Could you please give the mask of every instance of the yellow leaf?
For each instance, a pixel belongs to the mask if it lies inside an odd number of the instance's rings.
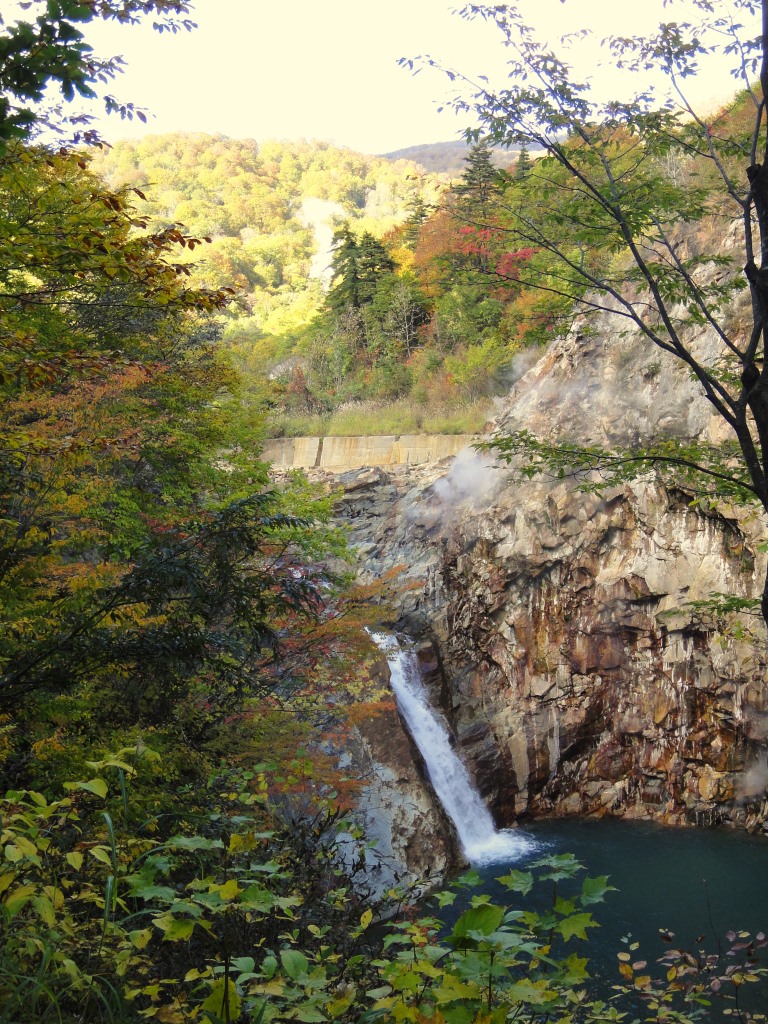
[[[10,871],[0,875],[0,893],[4,892],[16,878],[16,872]]]
[[[130,932],[129,937],[135,948],[142,949],[146,947],[152,935],[152,928],[146,928],[144,929]]]
[[[226,900],[232,900],[239,894],[242,892],[235,879],[231,879],[218,889],[221,899]]]
[[[354,996],[354,990],[341,998],[332,1000],[327,1004],[326,1009],[328,1013],[332,1018],[336,1018],[346,1011],[352,1003]]]
[[[240,1014],[241,1000],[237,992],[233,980],[220,978],[213,983],[210,994],[203,1004],[203,1010],[208,1011],[225,1020],[237,1020]]]
[[[195,968],[190,969],[184,976],[184,982],[192,981],[211,976],[212,972],[210,967],[209,967],[202,970]]]
[[[94,858],[110,867],[112,866],[112,862],[110,852],[106,847],[97,846],[90,849],[89,851]]]
[[[169,1006],[163,1006],[158,1008],[155,1014],[155,1019],[165,1024],[184,1024],[188,1019],[186,1014],[180,1008]]]
[[[52,928],[55,923],[56,918],[53,905],[49,899],[45,896],[38,896],[33,899],[32,904],[40,917],[45,924]]]
[[[80,980],[81,976],[81,972],[75,963],[69,958],[61,958],[59,964],[72,980],[76,982]]]
[[[54,886],[44,886],[43,890],[45,894],[51,901],[55,909],[60,910],[64,905],[64,894],[60,889]]]
[[[78,851],[73,851],[66,854],[66,860],[74,869],[78,871],[81,869],[83,861],[83,854]]]
[[[66,783],[64,788],[71,789],[77,789],[93,793],[103,799],[107,797],[108,787],[106,781],[101,778],[97,777],[87,781],[72,783]]]
[[[285,987],[285,980],[273,980],[262,984],[248,987],[251,994],[281,996]]]
[[[24,836],[16,836],[15,843],[16,847],[21,851],[23,855],[32,858],[36,857],[38,853],[38,847],[32,842]]]
[[[364,930],[368,928],[372,920],[373,916],[372,910],[368,909],[362,915],[360,921],[361,926]]]
[[[19,912],[27,903],[35,891],[35,886],[27,884],[17,887],[9,893],[5,904],[7,912],[12,916]]]

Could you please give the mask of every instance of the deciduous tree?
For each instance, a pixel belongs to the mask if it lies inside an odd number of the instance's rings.
[[[651,344],[681,360],[697,380],[707,401],[729,430],[730,440],[722,445],[660,437],[633,451],[584,450],[573,444],[551,445],[522,433],[495,443],[496,451],[507,459],[522,453],[531,472],[554,466],[561,472],[601,470],[602,482],[619,480],[650,466],[716,497],[754,501],[768,511],[768,129],[764,96],[768,90],[768,0],[690,0],[691,19],[664,23],[647,38],[612,37],[604,42],[616,64],[633,79],[624,97],[603,103],[593,96],[589,83],[576,79],[567,62],[566,40],[555,51],[537,39],[517,4],[467,4],[461,17],[486,20],[498,30],[507,58],[508,80],[501,89],[463,79],[467,91],[456,100],[456,107],[477,117],[478,127],[469,133],[503,147],[535,147],[543,153],[529,175],[508,185],[503,216],[514,250],[529,249],[529,258],[515,265],[515,280],[563,299],[579,312],[611,314],[619,325],[638,331]],[[743,91],[737,110],[729,115],[705,116],[686,95],[686,82],[711,50],[728,53]],[[712,234],[721,239],[727,226],[735,229],[739,243],[730,251],[718,246],[699,253],[683,246],[684,227],[707,218],[720,227]],[[742,330],[728,314],[733,298],[746,288],[750,296],[750,322]],[[670,99],[633,85],[652,69],[668,76]],[[693,343],[695,334],[705,330],[720,347],[716,359],[703,361]],[[669,175],[668,164],[692,159],[695,173]],[[768,579],[759,605],[768,623]]]
[[[21,5],[24,11],[18,21],[8,25],[0,18],[0,95],[0,148],[13,138],[27,138],[35,128],[48,128],[65,135],[70,129],[75,132],[75,141],[95,141],[99,136],[88,127],[90,117],[79,113],[69,116],[41,107],[48,88],[54,87],[64,101],[70,102],[77,96],[89,100],[97,98],[101,87],[112,81],[120,71],[121,58],[99,58],[88,43],[84,31],[89,23],[98,19],[134,23],[144,16],[153,16],[156,30],[174,32],[195,27],[189,17],[191,4],[184,0],[31,0]],[[116,111],[123,117],[145,119],[145,115],[131,103],[122,103],[109,93],[102,97],[107,111]]]

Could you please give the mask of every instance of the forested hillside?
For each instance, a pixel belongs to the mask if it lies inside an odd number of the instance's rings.
[[[541,335],[540,327],[556,312],[556,305],[515,288],[515,265],[525,254],[510,252],[502,217],[508,182],[523,181],[533,163],[524,150],[507,175],[497,169],[498,155],[482,144],[468,150],[461,176],[453,182],[432,178],[412,163],[365,157],[319,143],[257,143],[204,136],[178,136],[124,142],[97,156],[92,165],[112,183],[138,187],[147,197],[146,212],[156,226],[179,223],[207,244],[194,252],[193,279],[209,287],[234,287],[233,300],[223,318],[223,345],[260,394],[268,392],[272,409],[266,426],[269,433],[301,433],[478,429],[488,415],[488,397],[503,392],[519,369],[514,359]]]
[[[410,163],[393,164],[317,143],[258,144],[202,135],[156,137],[98,152],[99,138],[68,102],[98,96],[127,118],[140,113],[106,93],[120,60],[98,58],[85,38],[92,22],[152,19],[161,31],[193,28],[188,0],[27,0],[16,24],[0,20],[0,989],[0,1024],[306,1024],[590,1022],[649,1019],[695,1024],[723,997],[729,1019],[764,1020],[741,1009],[741,989],[767,973],[755,955],[768,940],[734,932],[715,955],[669,947],[657,971],[628,940],[607,998],[594,988],[583,950],[608,878],[588,878],[571,855],[546,856],[500,877],[499,899],[477,894],[449,924],[440,919],[458,893],[444,892],[421,914],[423,889],[379,887],[354,802],[379,770],[362,733],[391,713],[378,745],[414,753],[393,712],[383,661],[366,628],[399,621],[389,586],[434,612],[450,590],[458,600],[441,625],[473,661],[463,692],[441,687],[436,649],[427,643],[433,682],[452,712],[479,707],[463,738],[500,757],[494,781],[513,801],[522,780],[510,768],[517,747],[542,785],[555,739],[568,771],[586,751],[569,730],[577,717],[592,735],[621,717],[624,738],[589,769],[632,796],[633,752],[646,729],[630,692],[631,714],[616,716],[611,673],[624,663],[616,616],[632,601],[655,616],[672,546],[649,544],[663,565],[650,591],[623,559],[630,524],[617,515],[617,487],[651,466],[670,488],[639,525],[664,517],[666,502],[692,519],[715,517],[728,499],[727,553],[752,572],[733,508],[751,498],[768,510],[768,180],[756,147],[765,134],[765,105],[753,89],[707,124],[655,109],[646,93],[626,105],[591,106],[561,60],[523,37],[518,82],[535,63],[550,92],[478,99],[486,134],[519,154],[506,172],[493,166],[488,140],[477,139],[456,182],[435,182]],[[362,586],[350,569],[356,555],[331,520],[334,499],[297,477],[276,488],[258,454],[266,430],[325,429],[350,406],[379,426],[433,426],[446,409],[481,417],[486,404],[577,311],[617,311],[639,336],[685,364],[736,441],[665,434],[641,451],[531,436],[525,425],[494,445],[526,477],[552,472],[564,493],[575,471],[585,511],[565,517],[565,494],[532,502],[536,530],[526,529],[514,488],[492,517],[465,501],[472,539],[455,530],[447,505],[476,497],[445,477],[424,487],[382,544],[394,559],[398,530],[424,543],[426,558],[406,546],[409,574],[440,562],[439,573],[405,584],[402,563]],[[678,679],[664,677],[665,623],[641,648],[658,658],[664,701],[650,715],[680,742],[674,702],[692,705],[688,765],[716,764],[697,797],[719,792],[738,733],[717,683],[706,707],[695,633],[681,631],[679,646],[693,658]],[[524,697],[543,702],[531,734],[490,731],[487,699],[494,659],[529,675]],[[701,43],[682,28],[656,44],[624,39],[685,77]],[[562,608],[574,641],[545,640],[555,617],[527,579],[546,582],[553,609],[570,585],[584,609]],[[623,568],[598,603],[591,593],[611,548]],[[497,5],[476,10],[514,38],[517,10]],[[530,570],[513,558],[503,530],[534,551]],[[765,766],[765,704],[759,709],[751,739]],[[559,399],[559,380],[540,389],[545,424]],[[583,697],[595,675],[606,691],[593,717]],[[571,562],[548,585],[554,550],[568,546]],[[405,843],[423,842],[422,816],[404,821]],[[735,31],[729,18],[709,24],[716,42]],[[712,358],[689,343],[709,331],[715,342]],[[663,372],[645,354],[634,363],[653,380]],[[593,534],[596,561],[586,563],[577,544]],[[634,612],[626,636],[640,648]],[[469,646],[460,632],[494,639]],[[63,107],[39,105],[58,90]],[[541,145],[535,162],[520,140]],[[735,594],[737,610],[760,606]],[[768,86],[768,41],[760,50]],[[383,764],[396,789],[403,775]],[[455,839],[440,815],[447,848]],[[752,0],[733,0],[752,17]],[[645,770],[660,766],[651,747]],[[768,583],[760,610],[768,623]],[[575,670],[561,671],[566,648]]]
[[[415,196],[429,203],[439,187],[413,163],[368,157],[321,142],[262,142],[199,135],[149,136],[137,142],[122,142],[93,156],[93,169],[113,185],[139,187],[146,196],[145,213],[158,224],[181,223],[188,232],[210,239],[204,250],[195,252],[196,278],[210,286],[230,285],[236,291],[227,315],[227,340],[257,341],[270,338],[271,346],[262,347],[268,359],[292,344],[296,331],[312,317],[323,297],[323,279],[327,280],[332,224],[353,221],[359,229],[382,235],[400,221]]]

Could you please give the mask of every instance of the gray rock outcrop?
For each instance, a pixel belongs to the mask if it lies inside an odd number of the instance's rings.
[[[434,638],[441,653],[447,681],[447,709],[483,792],[502,825],[526,814],[613,814],[675,822],[725,822],[768,830],[766,743],[768,721],[765,633],[756,621],[752,640],[720,629],[714,617],[694,604],[714,593],[754,596],[762,584],[764,522],[755,511],[698,507],[687,492],[666,490],[651,475],[598,495],[580,492],[570,481],[540,478],[521,482],[510,469],[468,449],[441,468],[348,473],[338,508],[370,577],[401,564],[400,624],[414,635]],[[610,317],[596,330],[577,329],[554,343],[515,388],[495,427],[500,434],[522,426],[534,433],[589,444],[635,442],[653,434],[718,438],[722,431],[689,375],[672,359],[630,334],[617,336]],[[695,342],[704,358],[714,341],[703,330]]]

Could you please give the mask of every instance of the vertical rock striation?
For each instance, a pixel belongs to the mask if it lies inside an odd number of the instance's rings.
[[[758,543],[764,524],[740,510],[703,511],[684,493],[665,490],[651,475],[596,497],[558,480],[515,481],[513,472],[469,451],[436,470],[348,474],[339,508],[370,576],[399,563],[404,567],[400,623],[414,634],[433,638],[439,646],[447,680],[446,708],[483,792],[501,825],[527,814],[613,814],[675,822],[730,823],[768,830],[766,644],[760,624],[752,641],[719,632],[715,621],[690,604],[716,593],[756,595],[765,559]],[[616,336],[610,318],[589,333],[575,331],[555,342],[515,388],[496,426],[498,432],[524,427],[536,434],[589,444],[635,442],[653,433],[718,438],[720,429],[692,381],[675,361],[631,336]],[[713,340],[703,330],[696,342],[704,356]]]

